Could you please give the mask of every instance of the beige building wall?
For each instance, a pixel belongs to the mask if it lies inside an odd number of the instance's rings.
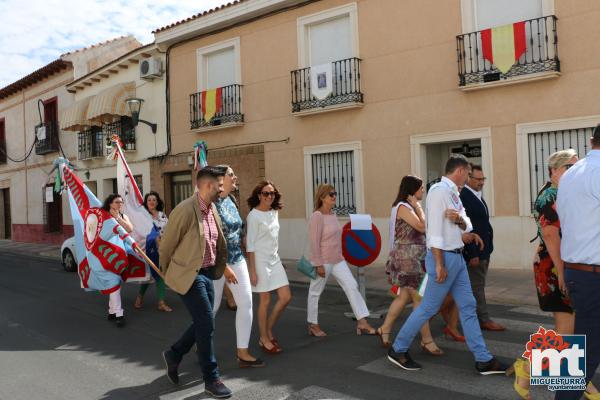
[[[72,62],[72,66],[37,82],[6,98],[0,100],[0,119],[4,118],[8,155],[14,159],[23,159],[35,141],[35,128],[40,122],[38,107],[38,100],[45,101],[53,98],[57,98],[58,115],[73,104],[74,96],[64,87],[74,79],[89,72],[88,67],[99,57],[106,57],[107,53],[115,57],[140,44],[132,36],[119,39],[61,56],[64,61]],[[0,182],[9,182],[10,187],[11,205],[12,239],[20,241],[61,244],[65,238],[73,234],[67,195],[61,197],[63,232],[44,233],[44,215],[43,188],[46,184],[54,182],[54,174],[50,174],[55,159],[63,154],[59,151],[37,156],[34,149],[26,161],[17,163],[7,160],[7,164],[0,165]],[[66,157],[72,161],[77,161],[77,140],[73,140],[73,133],[59,130],[59,141]],[[41,118],[44,119],[44,108],[40,105]]]
[[[436,134],[443,140],[463,141],[472,130],[486,132],[488,169],[484,172],[489,178],[485,195],[492,204],[492,220],[496,233],[492,267],[529,268],[534,250],[529,240],[536,233],[531,216],[519,207],[524,194],[518,182],[530,173],[519,166],[517,154],[521,151],[517,139],[517,124],[586,117],[600,118],[595,98],[600,81],[600,49],[589,44],[600,40],[600,27],[596,22],[600,9],[600,3],[578,0],[566,2],[548,2],[558,19],[558,35],[561,75],[550,79],[486,88],[474,91],[461,91],[458,85],[456,36],[462,33],[461,1],[404,1],[401,5],[395,0],[358,0],[358,55],[361,59],[361,87],[365,100],[362,108],[297,117],[291,113],[290,71],[299,68],[297,30],[298,18],[350,3],[344,0],[324,0],[174,46],[170,52],[170,98],[172,153],[190,151],[194,142],[200,139],[206,140],[209,148],[290,139],[286,142],[265,144],[265,176],[277,183],[284,196],[285,208],[280,214],[282,224],[280,249],[283,257],[298,257],[303,251],[307,217],[305,189],[304,154],[305,147],[358,141],[361,147],[363,212],[371,214],[387,242],[387,218],[402,175],[421,171],[417,158],[425,149],[419,142],[421,135]],[[189,96],[197,86],[196,49],[236,37],[240,38],[241,77],[245,123],[242,127],[205,132],[191,131],[189,121]],[[385,249],[378,261],[380,266],[385,260]]]

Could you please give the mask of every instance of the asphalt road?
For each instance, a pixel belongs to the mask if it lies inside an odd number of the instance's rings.
[[[55,399],[59,400],[82,399],[205,399],[200,369],[193,354],[187,355],[181,366],[181,385],[173,386],[166,378],[160,353],[178,338],[189,322],[189,317],[177,295],[168,290],[167,302],[176,310],[170,314],[155,311],[155,288],[149,288],[144,310],[134,310],[132,306],[137,289],[136,285],[126,285],[123,292],[127,326],[121,330],[106,320],[107,297],[96,293],[87,293],[80,289],[77,274],[64,272],[58,262],[40,257],[0,253],[0,399]],[[442,357],[433,357],[422,354],[416,341],[410,354],[425,367],[419,372],[402,371],[388,362],[377,337],[356,337],[354,323],[343,314],[351,310],[341,290],[329,289],[322,295],[320,323],[330,336],[321,340],[306,335],[306,286],[292,286],[293,299],[275,332],[285,353],[275,356],[261,355],[257,343],[257,326],[255,321],[250,350],[266,359],[267,367],[260,369],[238,369],[235,357],[234,313],[222,307],[217,317],[216,350],[223,380],[235,392],[232,399],[286,399],[290,400],[327,399],[516,399],[511,379],[503,376],[482,377],[475,373],[473,358],[464,344],[448,341],[441,337],[444,322],[437,316],[432,323],[432,330],[439,345],[447,353]],[[508,363],[520,355],[529,336],[540,324],[551,328],[552,320],[531,306],[493,305],[491,311],[494,318],[509,327],[508,332],[485,332],[489,349]],[[391,299],[384,294],[367,299],[371,310],[384,309]],[[547,390],[539,388],[532,392],[536,399],[553,398]],[[398,330],[404,317],[395,325]],[[376,327],[380,321],[371,321]]]

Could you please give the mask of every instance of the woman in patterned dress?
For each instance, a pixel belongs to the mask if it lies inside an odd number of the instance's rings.
[[[402,311],[406,304],[412,301],[416,309],[420,303],[421,299],[418,293],[419,287],[425,275],[424,262],[426,251],[425,231],[426,227],[424,211],[419,203],[424,193],[423,179],[413,176],[404,176],[401,182],[398,195],[393,205],[397,209],[396,214],[394,242],[389,254],[389,258],[386,265],[386,273],[390,282],[401,289],[399,294],[391,304],[383,324],[377,331],[384,346],[388,347],[391,343],[390,336],[393,324]],[[438,356],[444,354],[434,341],[429,328],[429,323],[425,323],[421,329],[421,348],[427,353]]]
[[[167,215],[163,212],[164,208],[164,204],[158,193],[153,190],[145,195],[143,204],[146,209],[152,215],[153,223],[161,235],[168,221]],[[161,277],[154,273],[153,272],[153,277],[155,280],[157,289],[158,305],[157,307],[159,311],[168,312],[173,312],[172,308],[168,306],[164,300],[166,292],[166,286],[164,281]],[[140,289],[135,301],[134,306],[137,310],[143,308],[143,298],[150,284],[146,283],[140,285]],[[160,241],[157,239],[157,246],[159,246]]]
[[[573,165],[579,160],[574,149],[568,149],[553,153],[547,160],[548,170],[550,179],[537,195],[533,214],[537,225],[537,236],[540,240],[534,261],[534,275],[539,304],[542,311],[552,312],[555,320],[555,332],[564,335],[572,335],[574,331],[574,316],[564,281],[564,264],[560,254],[560,246],[561,238],[560,221],[556,209],[556,200],[560,178]],[[513,365],[515,376],[514,389],[524,399],[529,399],[529,363],[520,357]],[[600,395],[594,386],[590,381],[584,396],[589,399],[599,399]]]

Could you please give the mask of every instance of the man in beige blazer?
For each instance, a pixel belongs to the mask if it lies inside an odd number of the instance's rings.
[[[222,168],[207,166],[198,172],[196,182],[198,191],[192,196],[179,204],[172,212],[161,239],[159,250],[160,264],[165,276],[165,283],[179,294],[192,317],[193,322],[178,341],[163,353],[169,379],[175,384],[179,382],[178,367],[183,357],[196,343],[204,380],[206,392],[216,398],[230,397],[232,393],[221,381],[213,346],[214,319],[213,314],[214,290],[212,281],[221,277],[226,266],[227,250],[219,216],[213,203],[219,196],[223,189],[223,177],[226,171]]]

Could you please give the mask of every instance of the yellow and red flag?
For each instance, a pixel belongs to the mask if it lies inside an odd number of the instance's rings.
[[[483,58],[495,65],[497,69],[503,73],[507,73],[519,58],[526,50],[526,43],[525,22],[518,22],[513,24],[509,24],[493,28],[487,29],[481,31],[482,48]]]
[[[217,88],[204,91],[201,93],[202,109],[202,113],[204,117],[205,122],[209,122],[215,115],[217,113],[221,111],[222,101],[222,88]]]

